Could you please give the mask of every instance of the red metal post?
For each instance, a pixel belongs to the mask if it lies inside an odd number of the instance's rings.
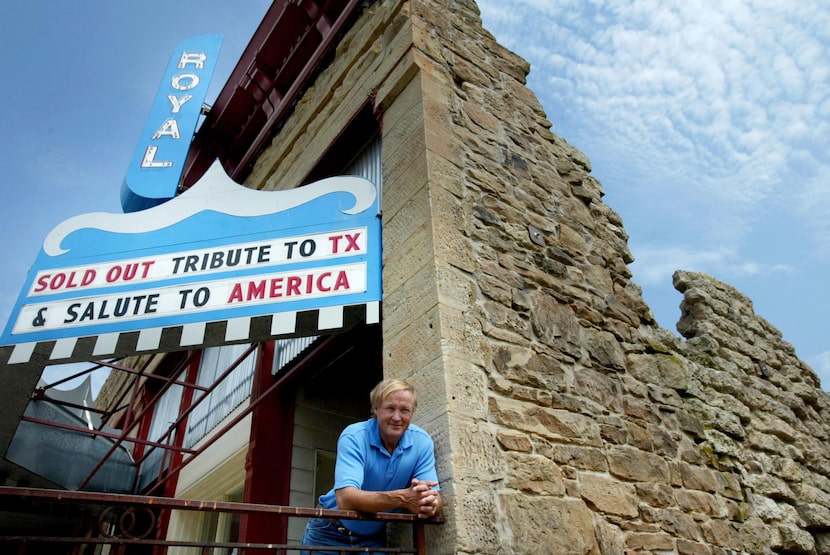
[[[280,388],[273,391],[274,379],[270,372],[273,360],[274,342],[268,342],[260,346],[251,399],[257,403],[253,411],[249,446],[246,461],[246,477],[243,501],[247,503],[257,503],[279,505],[288,505],[290,488],[291,459],[290,455],[293,432],[294,399],[293,388]],[[241,517],[239,541],[255,543],[265,542],[284,543],[287,537],[287,520],[264,514],[251,514]],[[249,554],[266,552],[248,550]],[[293,390],[286,393],[285,389]]]
[[[194,393],[193,388],[183,388],[174,437],[174,449],[165,451],[165,458],[169,456],[169,467],[174,468],[181,465],[182,453],[175,449],[182,449],[186,430],[187,416],[192,408]],[[193,385],[197,382],[201,359],[201,351],[189,359],[185,380]],[[156,532],[156,539],[162,539],[166,538],[169,526],[171,510],[165,509],[160,511]],[[178,479],[178,472],[165,484],[164,495],[168,497],[174,497]],[[153,551],[158,555],[166,555],[167,548],[157,548]],[[160,479],[164,472],[165,465],[161,464],[160,472]]]
[[[413,524],[413,539],[414,543],[413,547],[416,549],[417,555],[426,555],[425,523],[416,520]]]

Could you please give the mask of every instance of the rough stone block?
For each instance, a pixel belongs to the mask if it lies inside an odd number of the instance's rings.
[[[630,532],[625,534],[625,546],[629,549],[635,552],[659,552],[664,551],[669,552],[674,550],[675,544],[673,537],[665,533],[652,533]]]
[[[529,453],[533,450],[533,444],[526,434],[512,430],[498,429],[496,437],[499,444],[503,449],[510,451],[515,451]]]
[[[630,447],[618,446],[610,449],[608,453],[609,468],[612,475],[625,479],[642,482],[667,482],[669,478],[668,465],[662,457]]]
[[[716,472],[711,469],[704,467],[690,465],[686,463],[680,463],[679,467],[682,481],[684,487],[690,489],[711,492],[717,492],[719,483],[716,477]]]
[[[662,384],[684,392],[688,387],[688,371],[682,358],[676,355],[657,353],[652,354],[632,354],[628,356],[628,370],[633,376],[646,383]]]
[[[607,374],[601,371],[586,368],[574,373],[572,392],[577,395],[585,397],[597,403],[606,409],[617,413],[622,412],[623,387],[618,377],[614,374]]]
[[[495,421],[504,426],[518,430],[537,434],[552,439],[561,438],[570,439],[585,445],[600,445],[599,429],[593,419],[566,411],[540,407],[527,403],[491,396],[489,404],[489,410]]]
[[[786,524],[778,527],[781,535],[782,550],[787,553],[802,554],[811,554],[815,552],[815,540],[809,532],[791,524]]]
[[[503,452],[499,449],[492,431],[488,428],[468,419],[455,417],[451,423],[453,439],[453,463],[457,476],[462,479],[475,478],[487,482],[505,479],[507,475],[507,466]]]
[[[740,536],[734,523],[723,520],[713,520],[702,523],[701,528],[703,537],[710,545],[732,550],[737,551],[741,551],[741,543]]]
[[[700,491],[689,491],[680,489],[676,491],[674,496],[678,507],[684,511],[691,514],[708,515],[712,516],[717,508],[717,503],[711,494]]]
[[[710,547],[704,544],[697,542],[687,540],[680,537],[677,541],[677,551],[678,555],[713,555]]]
[[[617,371],[624,371],[626,368],[626,362],[623,350],[619,342],[612,333],[591,328],[585,328],[583,331],[583,346],[593,361],[602,368]]]
[[[512,452],[507,452],[505,456],[510,472],[506,480],[507,487],[535,495],[545,495],[562,496],[565,492],[565,487],[561,470],[554,462],[543,456],[531,454]]]
[[[650,483],[643,482],[635,484],[638,497],[649,506],[657,508],[666,508],[675,505],[674,495],[675,491],[670,485],[661,483]]]
[[[534,291],[531,295],[531,301],[534,308],[530,315],[533,330],[539,340],[554,349],[559,349],[569,352],[575,352],[582,343],[582,330],[571,308],[558,302],[541,291]]]
[[[505,494],[500,496],[500,503],[509,525],[512,551],[516,553],[535,553],[551,555],[600,555],[592,520],[592,514],[583,501],[552,497],[530,497],[518,494]]]
[[[629,518],[639,517],[638,502],[635,487],[631,484],[621,482],[602,475],[587,473],[580,473],[580,493],[583,500],[593,509],[605,514],[609,514]]]
[[[439,316],[435,307],[424,312],[419,312],[417,316],[406,321],[406,325],[401,325],[405,322],[398,322],[394,329],[400,330],[392,336],[384,327],[384,366],[391,369],[392,374],[401,375],[425,367],[433,361],[441,357],[440,342],[437,335],[437,320]],[[386,314],[386,304],[384,304],[384,314]]]
[[[455,511],[458,533],[455,543],[455,549],[447,552],[478,553],[497,553],[509,539],[503,534],[504,525],[503,521],[506,517],[498,507],[494,495],[494,491],[476,480],[464,481],[459,481],[455,484],[456,498]]]
[[[448,409],[454,415],[471,419],[486,420],[488,403],[487,396],[487,378],[482,369],[465,359],[454,357],[444,357],[443,362],[448,394],[446,401]]]

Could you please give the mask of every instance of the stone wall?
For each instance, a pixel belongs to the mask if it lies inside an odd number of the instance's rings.
[[[602,202],[603,186],[591,176],[589,159],[552,133],[536,96],[525,87],[528,64],[500,47],[482,27],[477,9],[471,0],[412,1],[413,38],[423,99],[431,243],[437,300],[433,320],[442,353],[424,370],[433,404],[445,403],[445,412],[430,406],[429,418],[437,432],[450,524],[433,547],[442,553],[830,553],[830,451],[827,446],[830,401],[811,369],[801,362],[776,329],[753,313],[751,302],[732,288],[700,273],[677,272],[674,285],[685,295],[679,329],[685,340],[657,326],[627,266],[632,260],[621,218]],[[397,309],[396,298],[384,298],[384,314]],[[387,270],[404,258],[393,252]]]

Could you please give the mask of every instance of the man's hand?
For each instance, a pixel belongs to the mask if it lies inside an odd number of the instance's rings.
[[[435,516],[439,511],[442,505],[442,499],[439,491],[431,489],[439,484],[432,481],[422,481],[414,478],[410,489],[414,492],[418,494],[418,505],[417,510],[411,510],[421,518],[429,518]]]

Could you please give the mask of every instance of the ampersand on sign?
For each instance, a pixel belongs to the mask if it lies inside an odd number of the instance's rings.
[[[32,322],[32,326],[37,327],[41,327],[45,325],[46,321],[44,314],[48,308],[42,308],[38,311],[37,315]]]

